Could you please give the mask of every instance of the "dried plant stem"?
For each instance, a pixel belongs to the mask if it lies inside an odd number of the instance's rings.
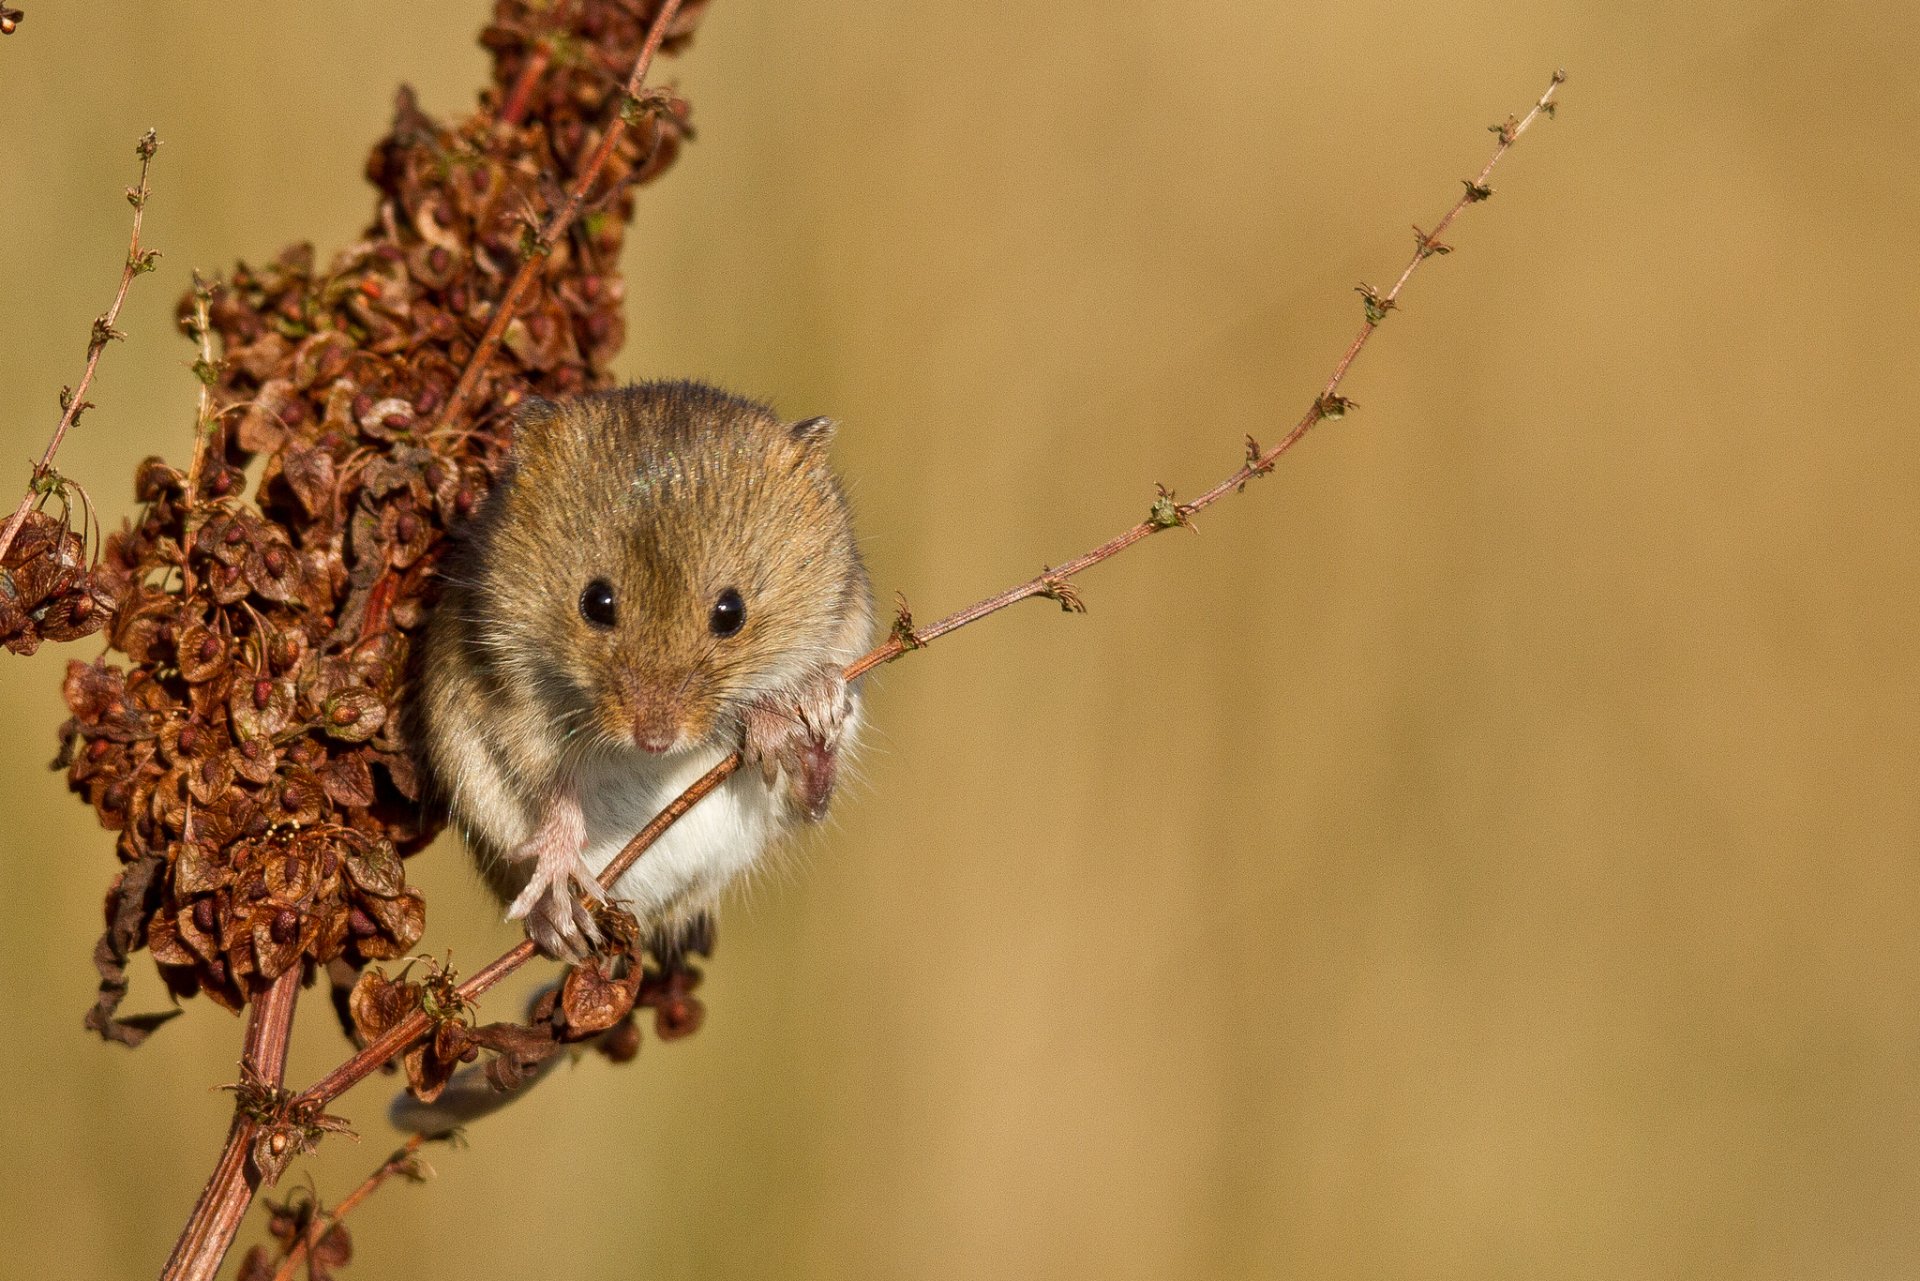
[[[549,217],[496,307],[487,328],[436,420],[436,428],[454,424],[477,389],[486,368],[497,351],[520,304],[549,255],[577,217],[601,171],[636,115],[648,71],[681,5],[681,0],[665,0],[656,14],[626,82],[620,108],[608,122],[599,143],[567,193],[565,201]],[[519,110],[525,110],[525,96],[516,84],[514,96],[520,99]]]
[[[1266,473],[1322,419],[1342,416],[1351,405],[1337,394],[1349,370],[1420,265],[1429,257],[1450,251],[1438,239],[1465,207],[1492,194],[1486,183],[1496,165],[1540,114],[1553,112],[1553,99],[1565,75],[1556,71],[1549,86],[1524,117],[1495,127],[1501,139],[1488,160],[1430,233],[1416,230],[1417,249],[1393,285],[1384,295],[1362,285],[1367,307],[1362,325],[1334,367],[1320,393],[1299,420],[1277,444],[1264,451],[1248,436],[1246,462],[1237,470],[1190,502],[1176,504],[1165,490],[1147,518],[1104,543],[1021,584],[1009,588],[924,627],[914,628],[906,618],[887,642],[845,669],[849,681],[955,630],[1031,597],[1057,598],[1070,610],[1079,604],[1070,584],[1072,577],[1158,532],[1188,524],[1189,517]]]
[[[164,1281],[210,1281],[216,1275],[255,1193],[255,1185],[248,1175],[248,1158],[256,1123],[237,1108],[228,1136],[215,1167],[161,1275]],[[241,1063],[242,1078],[278,1087],[283,1081],[301,970],[297,965],[284,973],[251,1003]]]
[[[332,1229],[394,1175],[404,1173],[416,1178],[415,1155],[427,1140],[423,1135],[413,1135],[399,1149],[390,1155],[362,1182],[329,1211],[322,1212],[316,1208],[307,1230],[293,1246],[274,1274],[273,1281],[292,1281],[296,1271],[313,1247]]]
[[[534,46],[504,102],[498,116],[499,124],[510,126],[518,125],[526,113],[533,91],[551,63],[552,51],[550,44],[543,40]]]
[[[1249,439],[1246,464],[1191,502],[1176,504],[1164,489],[1146,519],[1072,560],[923,627],[915,628],[903,610],[891,638],[844,669],[850,681],[937,638],[1031,597],[1053,598],[1069,609],[1081,608],[1070,577],[1163,530],[1186,525],[1191,514],[1208,507],[1268,471],[1322,418],[1341,416],[1350,405],[1336,395],[1352,365],[1423,260],[1448,250],[1437,239],[1467,205],[1487,198],[1486,181],[1494,167],[1539,115],[1552,113],[1554,97],[1565,76],[1556,71],[1549,87],[1524,117],[1495,127],[1501,139],[1489,160],[1431,232],[1419,232],[1415,254],[1386,295],[1365,289],[1366,317],[1310,408],[1279,443],[1263,451]],[[429,1016],[417,1010],[306,1090],[297,1101],[318,1109],[418,1041],[431,1027]],[[608,890],[674,822],[737,771],[743,758],[734,751],[697,780],[638,832],[597,878]],[[531,941],[523,941],[458,987],[462,1000],[474,1000],[537,954]]]
[[[211,390],[217,378],[217,366],[212,344],[212,331],[209,312],[210,291],[195,272],[193,326],[200,356],[193,369],[201,383],[198,398],[194,447],[189,469],[186,494],[190,503],[201,497],[201,484],[209,456],[219,456],[217,445],[218,419]]]
[[[67,433],[88,406],[85,398],[105,348],[111,340],[124,336],[114,328],[134,277],[152,269],[157,254],[141,250],[140,238],[144,209],[150,193],[148,178],[151,162],[159,144],[155,131],[149,129],[135,148],[141,162],[138,184],[126,192],[133,211],[130,244],[117,291],[109,310],[93,322],[85,368],[77,387],[68,392],[60,420],[33,471],[29,487],[0,534],[0,561],[4,558],[52,472],[52,462]]]
[[[295,1104],[319,1108],[405,1050],[429,1030],[432,1021],[425,1012],[416,1010],[301,1094]],[[723,759],[666,807],[635,836],[599,877],[600,883],[609,889],[652,843],[696,803],[731,775],[740,763],[738,752]],[[532,941],[524,940],[456,988],[460,1003],[471,1003],[537,954]]]

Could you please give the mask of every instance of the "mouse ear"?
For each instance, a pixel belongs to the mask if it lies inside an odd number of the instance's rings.
[[[794,423],[787,429],[794,440],[809,444],[825,444],[832,436],[838,424],[831,417],[819,416]]]

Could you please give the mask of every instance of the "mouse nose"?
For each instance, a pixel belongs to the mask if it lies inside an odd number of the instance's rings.
[[[635,699],[633,726],[633,739],[637,747],[650,753],[663,753],[673,748],[681,736],[680,712],[675,700],[660,697],[656,694],[647,694]]]
[[[656,726],[636,725],[634,739],[637,746],[650,753],[658,754],[666,752],[673,746],[677,736],[671,730]]]

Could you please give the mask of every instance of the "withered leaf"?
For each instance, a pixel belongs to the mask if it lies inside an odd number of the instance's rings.
[[[37,651],[39,640],[38,632],[33,620],[17,601],[10,570],[0,568],[0,640],[12,652],[27,656]]]
[[[378,924],[379,932],[371,936],[358,939],[355,947],[365,959],[390,959],[407,954],[418,941],[424,929],[424,902],[417,891],[407,890],[393,897],[378,897],[370,895],[360,900],[360,905]]]
[[[255,784],[265,784],[278,774],[281,754],[267,737],[246,738],[237,744],[227,757],[239,776]]]
[[[263,1245],[254,1245],[246,1252],[237,1276],[237,1281],[273,1281],[277,1269],[275,1256]]]
[[[185,475],[158,456],[148,456],[136,465],[134,483],[135,495],[141,502],[154,502],[167,495],[181,493],[185,487]]]
[[[244,559],[244,570],[247,582],[261,597],[273,602],[286,602],[295,599],[301,587],[303,567],[295,550],[283,536],[270,535],[260,538],[253,554]]]
[[[359,1035],[369,1041],[376,1039],[421,1005],[422,985],[416,982],[390,979],[377,967],[369,967],[361,972],[348,997],[348,1011]]]
[[[170,913],[162,912],[154,916],[148,923],[147,936],[147,946],[157,963],[164,965],[193,966],[198,959],[184,944],[177,927],[177,918]]]
[[[322,728],[329,736],[348,742],[363,742],[372,737],[386,723],[387,709],[383,700],[371,690],[361,687],[346,687],[334,691],[322,705],[320,719]]]
[[[394,753],[381,753],[377,758],[379,764],[384,768],[397,791],[408,800],[418,802],[421,797],[420,782],[415,764],[409,755]]]
[[[294,352],[291,368],[291,377],[294,385],[302,389],[333,383],[346,367],[352,344],[348,336],[334,329],[305,337]]]
[[[348,937],[350,910],[345,903],[336,900],[314,906],[308,909],[307,926],[313,935],[306,951],[317,962],[331,962],[341,955]]]
[[[346,1265],[352,1258],[351,1238],[346,1224],[336,1222],[327,1227],[310,1249],[308,1257],[309,1281],[330,1281],[334,1269]]]
[[[263,860],[263,880],[270,898],[282,903],[295,904],[307,898],[314,892],[319,875],[316,857],[306,849],[304,841],[298,846],[271,854]]]
[[[641,1047],[641,1033],[631,1013],[614,1027],[593,1042],[594,1050],[616,1064],[630,1063],[638,1054]]]
[[[182,911],[171,916],[157,915],[154,919],[156,925],[169,919],[174,934],[186,950],[185,964],[196,965],[222,959],[227,949],[220,934],[226,915],[224,909],[227,899],[198,899],[191,904],[191,910]]]
[[[202,623],[192,622],[181,628],[176,641],[176,662],[183,678],[190,683],[200,683],[213,679],[225,670],[227,663],[227,649],[223,637]]]
[[[655,1034],[663,1043],[695,1034],[704,1022],[705,1006],[697,997],[683,994],[670,994],[655,1003]]]
[[[301,551],[298,558],[298,576],[290,602],[318,614],[324,614],[331,608],[334,594],[344,580],[344,574],[333,573],[337,564],[322,548],[308,548]]]
[[[229,345],[224,360],[235,369],[261,383],[261,394],[264,398],[271,389],[278,389],[281,395],[291,391],[291,381],[271,376],[285,367],[292,350],[290,343],[278,333],[268,331],[251,344]],[[264,445],[250,444],[243,440],[242,447],[251,450],[269,447]]]
[[[242,677],[235,680],[227,709],[237,739],[271,739],[288,727],[295,707],[294,683],[288,679],[259,676],[249,679]]]
[[[263,382],[240,416],[234,437],[241,448],[249,452],[265,452],[278,448],[288,435],[287,410],[298,394],[289,378],[273,377]],[[278,354],[283,360],[287,345],[283,338],[271,333],[261,342],[278,344]],[[243,352],[229,352],[229,360],[243,359]],[[270,372],[274,365],[261,368],[260,373]]]
[[[48,641],[63,642],[78,639],[101,629],[113,616],[118,603],[118,592],[113,579],[96,571],[86,575],[67,592],[46,605],[41,611],[37,624],[40,635]]]
[[[206,567],[204,580],[218,602],[224,605],[237,604],[248,595],[250,588],[242,565],[228,564],[216,561]]]
[[[270,805],[273,821],[304,826],[317,821],[325,810],[326,801],[324,789],[316,775],[310,770],[296,766],[284,769],[273,788]]]
[[[15,651],[105,628],[129,668],[72,668],[64,691],[74,716],[61,760],[128,862],[100,951],[102,998],[89,1022],[108,1036],[137,1040],[145,1021],[115,1019],[131,950],[150,944],[169,992],[242,1008],[260,975],[340,956],[343,969],[412,950],[424,924],[424,899],[405,883],[399,856],[423,846],[445,819],[424,794],[398,710],[411,645],[427,618],[449,529],[469,519],[505,471],[513,406],[531,396],[563,396],[612,381],[605,364],[623,334],[617,261],[629,203],[622,193],[551,249],[500,353],[452,405],[475,345],[525,253],[520,211],[551,204],[556,155],[577,166],[618,97],[616,80],[570,72],[531,99],[519,129],[442,125],[408,102],[370,162],[380,210],[367,234],[321,271],[307,245],[214,283],[202,302],[218,358],[198,367],[215,407],[193,494],[183,469],[152,458],[135,473],[142,509],[97,549],[55,514],[32,512],[0,569],[0,643]],[[627,64],[644,36],[644,7],[596,3],[554,9],[555,38],[570,31],[590,66]],[[607,154],[599,188],[619,194],[671,161],[684,133],[685,107],[677,102],[640,120]],[[574,983],[572,1012],[596,1026],[627,998],[605,969]],[[496,1071],[511,1076],[551,1054],[553,1038],[539,1032],[528,1044],[502,1044]],[[507,71],[537,37],[502,21],[488,39]],[[451,1023],[436,1036],[434,1054],[448,1063],[474,1051]],[[674,36],[685,35],[702,5],[689,0]],[[262,1168],[276,1174],[286,1153],[261,1152]],[[291,1117],[296,1147],[315,1131]],[[333,1266],[325,1248],[313,1262],[316,1277]]]
[[[357,751],[335,757],[318,771],[328,798],[341,808],[364,808],[372,804],[376,795],[367,751]]]
[[[380,899],[393,899],[406,891],[404,868],[391,843],[384,840],[369,841],[362,839],[354,842],[353,847],[345,850],[344,866],[349,880],[363,892]]]
[[[257,971],[265,978],[272,979],[287,971],[298,961],[303,951],[298,912],[293,909],[268,905],[255,912],[251,935]]]
[[[210,757],[189,766],[184,772],[189,793],[202,805],[214,805],[231,791],[235,775],[233,765],[224,755]]]
[[[166,861],[159,853],[152,853],[123,868],[106,895],[107,926],[94,949],[93,960],[100,978],[98,998],[83,1018],[84,1025],[105,1039],[136,1048],[167,1015],[152,1015],[134,1019],[116,1018],[116,1012],[130,987],[125,965],[131,951],[142,943]]]
[[[69,662],[62,690],[68,707],[90,735],[125,742],[149,736],[150,732],[148,716],[128,699],[124,671],[97,661],[91,664]]]
[[[271,1186],[276,1184],[292,1161],[312,1148],[312,1144],[300,1130],[289,1124],[262,1126],[254,1138],[251,1148],[252,1160],[263,1184]]]
[[[68,590],[78,582],[84,572],[76,538],[63,543],[55,554],[44,556],[9,569],[10,595],[19,607],[28,611],[34,611],[50,598]]]
[[[640,985],[639,967],[631,967],[625,980],[613,978],[604,971],[598,958],[590,958],[569,970],[562,986],[560,1007],[570,1038],[581,1038],[609,1029],[632,1010]]]
[[[172,655],[175,616],[180,604],[172,595],[139,585],[133,589],[118,615],[112,634],[113,644],[136,662],[143,663],[157,662]],[[157,652],[155,642],[164,642]]]
[[[422,1102],[431,1103],[440,1096],[457,1067],[457,1062],[445,1060],[436,1053],[432,1041],[428,1040],[415,1045],[402,1056],[402,1066],[408,1080],[408,1092]]]
[[[232,880],[232,869],[225,852],[197,841],[181,841],[174,845],[173,880],[175,897],[183,901],[199,895],[208,894],[225,887]]]
[[[281,475],[309,516],[315,516],[331,507],[336,494],[337,480],[333,457],[326,449],[292,444],[278,454]]]
[[[496,1052],[485,1072],[490,1082],[497,1090],[510,1091],[517,1090],[540,1065],[560,1051],[561,1047],[549,1028],[507,1023],[493,1023],[472,1030],[474,1042]]]

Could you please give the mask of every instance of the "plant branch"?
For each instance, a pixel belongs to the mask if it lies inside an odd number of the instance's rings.
[[[89,406],[85,399],[106,344],[125,335],[114,328],[134,277],[154,269],[158,251],[141,251],[140,236],[145,205],[150,194],[148,179],[151,162],[160,143],[154,130],[150,129],[140,138],[135,151],[141,162],[138,184],[125,192],[133,210],[130,245],[116,294],[108,311],[93,322],[84,371],[77,387],[62,392],[63,413],[48,443],[32,471],[29,487],[0,534],[0,561],[4,559],[26,517],[43,493],[52,474],[52,462],[66,435]]]
[[[1486,183],[1494,168],[1538,116],[1554,112],[1554,97],[1565,76],[1556,70],[1547,89],[1524,117],[1494,127],[1500,142],[1478,174],[1430,232],[1416,231],[1417,249],[1385,295],[1360,285],[1365,305],[1363,323],[1335,365],[1322,390],[1295,425],[1277,444],[1263,451],[1249,435],[1245,464],[1191,502],[1177,503],[1164,487],[1144,520],[1088,551],[1023,583],[989,597],[920,629],[904,614],[889,641],[847,667],[849,681],[953,631],[1031,597],[1056,597],[1074,576],[1154,534],[1190,524],[1190,517],[1267,472],[1321,420],[1341,417],[1355,404],[1338,394],[1345,377],[1420,265],[1432,256],[1452,251],[1438,239],[1463,209],[1492,195]],[[1062,603],[1069,609],[1076,597],[1070,597]]]
[[[298,1096],[297,1104],[319,1109],[419,1040],[433,1026],[429,1014],[417,1009]],[[736,751],[718,763],[652,819],[598,877],[602,886],[610,889],[618,879],[663,832],[736,770],[741,759]],[[459,1003],[471,1003],[537,954],[533,942],[524,940],[456,988]]]
[[[639,118],[645,100],[641,94],[652,62],[680,7],[682,0],[665,0],[656,14],[626,82],[617,110],[608,122],[597,147],[572,184],[562,205],[550,215],[497,305],[492,318],[436,420],[436,428],[454,423],[476,390],[521,303],[550,254],[577,217],[591,189],[631,122]],[[525,97],[516,83],[514,97],[520,99],[518,110],[525,110]],[[532,56],[531,67],[539,63],[544,44]]]
[[[249,1156],[258,1123],[237,1106],[228,1136],[215,1167],[161,1275],[163,1281],[213,1281],[255,1193],[257,1176],[249,1177]],[[276,1089],[282,1084],[302,969],[296,965],[283,973],[251,1003],[241,1063],[242,1081],[256,1081]]]
[[[273,1275],[272,1281],[293,1281],[297,1269],[311,1251],[329,1232],[394,1175],[401,1174],[416,1180],[423,1176],[415,1154],[427,1140],[425,1136],[413,1135],[397,1150],[388,1156],[363,1182],[350,1192],[330,1211],[323,1211],[315,1206],[311,1219]]]
[[[194,275],[191,332],[198,345],[198,357],[192,369],[200,385],[198,395],[194,446],[187,481],[186,493],[189,504],[202,498],[201,488],[208,459],[222,457],[219,436],[219,417],[213,400],[213,388],[219,377],[219,366],[213,351],[210,312],[211,289],[196,271]]]
[[[1071,560],[921,628],[915,628],[903,602],[891,639],[848,665],[844,673],[849,682],[944,635],[1033,596],[1054,599],[1070,610],[1081,607],[1070,577],[1163,530],[1191,524],[1189,517],[1269,471],[1320,420],[1342,416],[1353,405],[1337,393],[1352,365],[1421,263],[1429,257],[1450,251],[1437,238],[1467,205],[1487,198],[1486,178],[1523,132],[1543,113],[1551,115],[1564,74],[1556,71],[1549,87],[1524,117],[1495,127],[1501,140],[1477,177],[1429,233],[1418,231],[1416,252],[1392,287],[1384,296],[1362,286],[1366,317],[1310,408],[1279,443],[1264,451],[1249,437],[1245,464],[1190,503],[1177,503],[1163,486],[1146,519]],[[410,1047],[429,1031],[433,1021],[417,1009],[300,1095],[297,1102],[318,1109]],[[740,768],[742,758],[737,751],[725,757],[675,799],[634,836],[597,879],[609,891],[619,879],[671,825]],[[524,940],[457,988],[461,1000],[473,1001],[537,954],[533,942]]]
[[[516,126],[521,122],[528,108],[533,91],[551,63],[552,51],[549,41],[542,40],[534,46],[499,111],[498,122],[505,126]]]

